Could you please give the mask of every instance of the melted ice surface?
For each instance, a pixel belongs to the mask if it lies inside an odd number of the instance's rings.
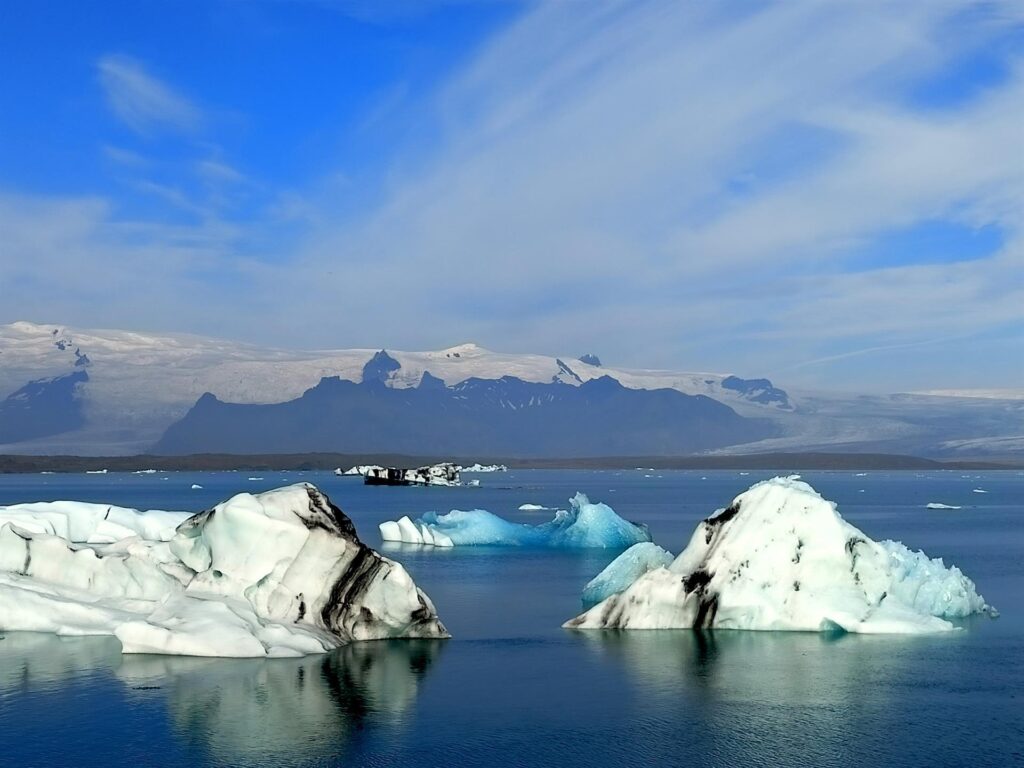
[[[416,521],[406,517],[380,524],[381,535],[385,541],[444,546],[480,545],[567,548],[622,548],[651,539],[646,527],[624,520],[610,507],[601,503],[591,503],[585,494],[577,493],[570,501],[570,510],[558,510],[551,521],[537,525],[514,523],[484,510],[454,511],[444,514],[429,512]]]
[[[922,633],[954,630],[948,619],[991,610],[970,580],[959,570],[895,542],[875,542],[842,519],[833,503],[822,498],[811,486],[793,477],[764,480],[736,498],[730,506],[699,524],[685,550],[669,566],[650,569],[624,589],[567,623],[567,627],[639,629],[702,627],[765,630],[837,630],[871,633]]]

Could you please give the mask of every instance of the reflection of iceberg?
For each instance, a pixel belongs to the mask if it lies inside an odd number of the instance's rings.
[[[592,605],[624,590],[641,576],[652,569],[670,565],[675,558],[670,552],[651,542],[641,542],[624,551],[584,587],[582,598],[584,605]]]
[[[584,494],[578,493],[570,500],[571,510],[558,510],[554,518],[547,523],[536,525],[513,523],[484,510],[461,511],[455,510],[446,514],[428,513],[416,521],[405,518],[380,524],[381,535],[385,541],[442,546],[477,545],[568,548],[623,548],[639,542],[651,541],[646,527],[620,518],[608,505],[591,503]]]
[[[874,542],[841,518],[833,504],[820,497],[810,486],[794,478],[776,478],[757,484],[734,500],[731,506],[699,524],[687,548],[670,566],[651,569],[620,593],[612,596],[564,625],[582,629],[613,628],[652,629],[700,627],[771,630],[841,630],[870,633],[914,633],[947,631],[955,628],[947,619],[990,610],[971,582],[960,571],[895,542]]]
[[[362,735],[375,729],[395,727],[414,703],[421,682],[441,651],[442,640],[397,640],[350,644],[326,654],[292,659],[210,659],[163,656],[122,656],[114,638],[60,638],[52,635],[13,632],[0,642],[0,701],[12,690],[27,687],[33,691],[64,692],[72,679],[89,675],[88,687],[104,689],[105,704],[118,711],[118,699],[127,699],[129,706],[166,707],[177,737],[210,753],[211,762],[220,765],[292,765],[318,761],[333,765],[354,749]],[[120,681],[111,690],[107,681]]]
[[[349,640],[447,636],[431,604],[400,565],[371,550],[358,539],[352,522],[313,485],[299,484],[256,495],[240,494],[169,529],[166,522],[180,522],[181,513],[146,513],[88,504],[24,505],[0,511],[0,629],[51,632],[60,635],[114,634],[127,652],[222,656],[290,656],[322,652]]]

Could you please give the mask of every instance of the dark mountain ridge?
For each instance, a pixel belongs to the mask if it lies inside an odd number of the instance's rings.
[[[391,366],[378,356],[360,383],[327,376],[297,399],[277,404],[236,404],[222,402],[210,393],[203,395],[183,418],[169,428],[152,450],[159,454],[340,452],[541,457],[577,457],[617,455],[682,455],[774,436],[776,428],[767,421],[743,418],[727,406],[705,396],[688,395],[672,389],[646,390],[628,389],[608,375],[576,386],[559,382],[535,383],[508,376],[493,380],[472,378],[448,388],[440,378],[426,374],[416,388],[389,388],[384,381]]]

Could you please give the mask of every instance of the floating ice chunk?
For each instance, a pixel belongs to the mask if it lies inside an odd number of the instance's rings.
[[[161,512],[143,513],[114,507],[67,502],[3,508],[0,523],[0,630],[45,631],[62,635],[107,634],[120,638],[124,652],[230,656],[284,656],[326,651],[350,640],[448,636],[432,605],[401,566],[360,543],[351,521],[311,484],[299,484],[255,495],[242,493],[199,515]],[[179,523],[167,536],[169,519]],[[111,541],[112,533],[125,535]]]
[[[582,598],[585,605],[592,605],[602,601],[614,594],[621,592],[649,570],[670,565],[676,556],[652,542],[640,542],[624,551],[584,587]]]
[[[504,465],[493,464],[489,465],[483,465],[476,463],[466,467],[462,467],[461,470],[464,473],[480,473],[503,472],[508,471],[508,467]]]
[[[548,507],[536,504],[526,503],[519,506],[518,509],[520,511],[546,511]]]
[[[977,488],[973,489],[974,494],[975,493],[982,494],[987,494],[988,492],[989,491],[983,489]]]
[[[809,485],[790,477],[760,482],[736,498],[732,504],[699,524],[685,550],[669,566],[651,569],[626,588],[566,623],[566,627],[586,629],[714,628],[769,630],[840,630],[869,633],[929,633],[955,629],[947,619],[984,611],[995,613],[977,592],[974,584],[958,570],[894,542],[874,542],[841,518],[834,504],[825,500]]]
[[[944,510],[957,510],[961,509],[961,506],[947,504],[935,502],[929,502],[926,506],[927,509]]]
[[[192,490],[201,489],[203,489],[203,486],[199,484],[192,484],[191,487]]]
[[[415,522],[406,517],[379,525],[383,540],[416,544],[432,544],[424,534],[424,528],[432,535],[435,546],[453,546],[476,545],[570,548],[622,548],[651,539],[646,527],[621,519],[608,505],[591,503],[584,494],[578,493],[570,500],[571,510],[558,510],[551,521],[537,525],[513,523],[484,510],[454,511],[444,514],[428,513]]]

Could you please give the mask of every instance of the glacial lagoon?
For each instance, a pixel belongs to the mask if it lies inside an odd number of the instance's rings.
[[[377,527],[383,521],[457,509],[485,509],[517,522],[544,523],[579,490],[649,528],[655,542],[678,554],[699,521],[772,472],[640,470],[620,471],[517,471],[479,475],[479,488],[378,488],[328,473],[260,472],[0,476],[0,504],[55,499],[103,502],[139,508],[202,510],[240,491],[260,491],[301,480],[316,483],[351,517],[366,543],[401,562],[434,602],[453,639],[363,643],[300,659],[244,660],[121,655],[114,638],[68,638],[10,632],[0,642],[0,742],[5,766],[210,765],[224,766],[391,765],[850,765],[1000,764],[1024,760],[1024,510],[1024,472],[802,472],[853,524],[875,539],[894,539],[962,568],[1001,616],[966,619],[962,632],[923,637],[732,631],[570,632],[559,625],[579,612],[581,587],[618,554],[618,550],[558,550],[509,547],[428,548],[381,543]]]

